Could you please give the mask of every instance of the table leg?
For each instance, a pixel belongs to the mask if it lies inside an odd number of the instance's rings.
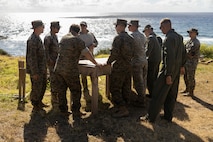
[[[106,88],[105,93],[106,91],[106,96],[109,100],[110,96],[109,83],[109,75],[106,75]]]
[[[92,94],[91,101],[92,105],[91,108],[92,114],[96,114],[98,111],[98,77],[91,77],[92,83]]]

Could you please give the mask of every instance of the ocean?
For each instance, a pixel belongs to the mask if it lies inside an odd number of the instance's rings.
[[[50,31],[50,21],[60,21],[61,28],[58,34],[59,41],[62,36],[68,33],[69,28],[71,24],[78,24],[82,21],[86,21],[88,25],[88,29],[95,35],[99,43],[97,48],[95,48],[95,53],[102,49],[106,49],[111,48],[111,46],[113,39],[117,34],[114,27],[113,23],[115,23],[117,18],[127,19],[127,21],[134,20],[139,20],[140,24],[139,31],[140,29],[141,33],[145,25],[150,24],[153,26],[155,32],[164,39],[165,35],[162,34],[159,28],[159,23],[162,18],[170,18],[172,22],[172,27],[179,33],[184,37],[184,41],[189,39],[188,35],[187,30],[193,27],[199,29],[199,34],[198,38],[200,42],[206,44],[213,45],[213,13],[100,13],[59,13],[53,12],[55,13],[0,13],[0,48],[6,51],[13,56],[25,56],[26,52],[26,42],[28,38],[32,32],[31,25],[31,21],[36,20],[41,20],[45,23],[45,27],[44,32],[39,36],[43,39],[46,34]],[[125,30],[128,31],[128,29]]]

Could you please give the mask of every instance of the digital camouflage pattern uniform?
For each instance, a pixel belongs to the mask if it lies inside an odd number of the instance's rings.
[[[66,95],[67,88],[69,88],[71,92],[71,98],[73,102],[71,110],[74,112],[80,111],[81,103],[80,105],[81,91],[81,87],[80,83],[79,74],[78,64],[80,55],[86,53],[84,52],[88,52],[88,48],[86,48],[84,42],[80,39],[78,37],[74,37],[72,34],[68,34],[63,37],[62,38],[60,42],[60,48],[58,56],[56,63],[55,69],[54,69],[57,81],[57,84],[56,89],[58,93],[59,101],[59,108],[61,112],[68,112],[67,100]]]
[[[185,66],[185,70],[184,79],[186,86],[186,92],[189,92],[193,94],[193,92],[195,88],[195,73],[197,66],[200,54],[200,43],[198,39],[196,38],[192,39],[189,39],[191,40],[187,41],[185,45],[187,53],[187,58]]]
[[[50,80],[51,94],[52,98],[51,96],[51,102],[54,107],[54,104],[58,104],[58,99],[57,92],[53,89],[55,89],[53,84],[56,83],[57,85],[57,82],[54,75],[53,69],[57,58],[59,47],[58,39],[57,35],[51,34],[51,32],[47,34],[44,39],[44,43],[46,54],[46,58],[49,71],[50,75]]]
[[[173,116],[173,112],[178,92],[179,83],[180,75],[180,68],[184,66],[186,58],[186,53],[185,48],[183,42],[183,37],[174,31],[174,29],[170,29],[172,30],[169,30],[163,43],[163,65],[158,78],[157,77],[156,83],[153,89],[152,98],[148,111],[148,115],[150,122],[154,122],[161,109],[162,105],[164,105],[164,118],[169,121],[172,121]],[[167,75],[172,77],[172,82],[174,82],[170,85],[166,85],[166,79]]]
[[[31,102],[34,107],[38,107],[39,103],[41,103],[46,89],[46,63],[45,52],[44,47],[42,41],[40,37],[33,33],[28,39],[27,42],[26,61],[26,68],[27,72],[30,76],[31,81],[32,85],[30,94],[30,98]],[[38,74],[39,76],[38,80],[35,80],[31,77],[34,75]]]
[[[150,95],[152,96],[152,92],[154,84],[157,78],[159,71],[159,67],[161,60],[161,48],[157,38],[155,34],[153,33],[151,33],[147,39],[146,44],[146,54],[148,62],[148,66],[147,83],[147,87]]]
[[[135,41],[134,54],[132,61],[132,70],[134,85],[136,91],[139,96],[140,99],[144,101],[145,92],[146,92],[147,73],[148,67],[148,63],[146,58],[145,49],[144,44],[145,46],[145,39],[144,35],[137,30],[131,34],[134,38]]]
[[[134,39],[126,32],[121,32],[120,34],[115,37],[113,42],[112,45],[111,53],[108,59],[107,63],[109,64],[113,63],[112,71],[110,77],[110,91],[112,95],[112,102],[113,102],[115,106],[125,106],[129,95],[130,95],[131,89],[131,64],[133,56],[133,53],[135,45]]]

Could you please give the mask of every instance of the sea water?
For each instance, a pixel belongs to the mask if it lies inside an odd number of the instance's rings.
[[[170,18],[172,22],[172,27],[179,33],[184,37],[184,41],[189,39],[187,31],[191,28],[196,28],[199,30],[199,34],[198,38],[201,43],[213,45],[213,13],[58,13],[55,12],[51,13],[0,13],[0,48],[6,51],[10,54],[14,56],[25,56],[26,52],[26,42],[28,38],[33,32],[31,22],[31,21],[36,20],[41,20],[45,23],[45,27],[44,32],[40,36],[43,41],[45,35],[50,31],[50,21],[60,21],[61,28],[58,34],[59,42],[63,35],[67,34],[69,30],[70,24],[78,24],[82,21],[86,21],[90,32],[94,33],[99,43],[97,48],[95,48],[95,53],[102,49],[110,49],[114,37],[117,35],[114,24],[118,18],[126,19],[127,21],[134,20],[139,20],[140,24],[139,31],[143,32],[142,31],[145,25],[151,24],[155,32],[164,39],[165,35],[162,34],[159,28],[160,24],[160,20],[163,18]],[[130,33],[128,29],[125,30]]]

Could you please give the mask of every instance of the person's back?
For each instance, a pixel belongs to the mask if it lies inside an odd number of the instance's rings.
[[[120,32],[119,35],[114,38],[113,47],[113,49],[111,49],[115,52],[112,52],[112,56],[109,59],[109,61],[114,60],[115,57],[117,59],[113,65],[114,69],[125,70],[127,69],[127,67],[131,66],[131,61],[133,57],[133,51],[134,45],[135,43],[133,38],[126,32]]]
[[[134,32],[132,34],[133,38],[134,37],[136,45],[134,51],[135,49],[133,60],[132,58],[132,63],[135,64],[142,63],[140,62],[146,61],[145,46],[144,48],[145,43],[145,39],[146,40],[144,35],[138,31]]]
[[[71,34],[68,34],[63,37],[62,38],[60,42],[60,47],[57,64],[56,72],[61,73],[73,73],[73,71],[78,71],[78,63],[81,52],[85,47],[83,41],[77,37],[76,37]]]
[[[147,39],[147,45],[148,43],[147,48],[146,54],[148,62],[158,62],[158,64],[161,60],[161,48],[157,38],[154,34],[151,33]]]

